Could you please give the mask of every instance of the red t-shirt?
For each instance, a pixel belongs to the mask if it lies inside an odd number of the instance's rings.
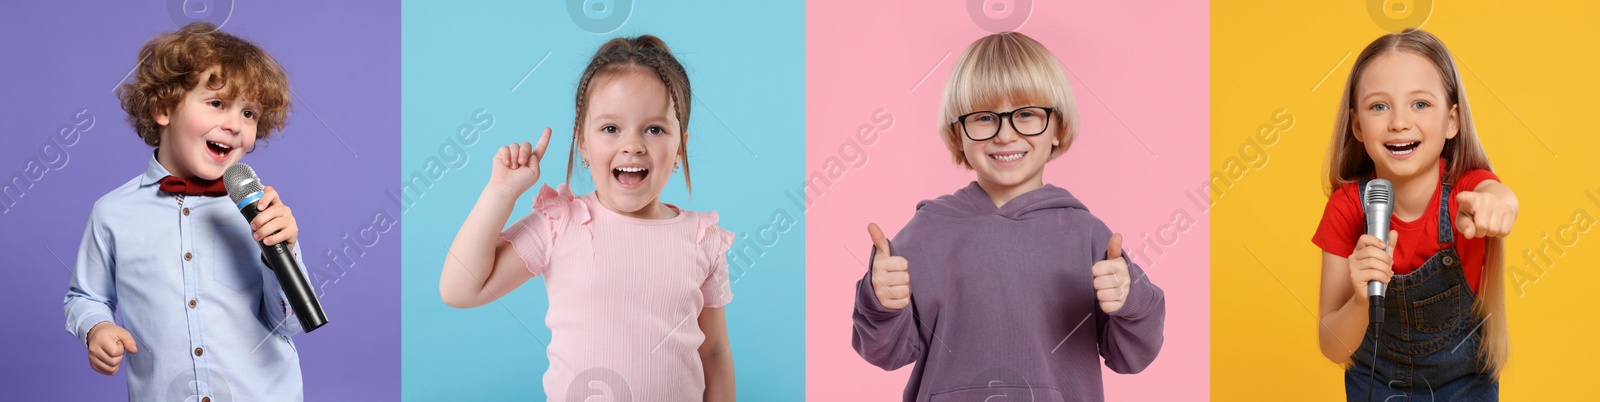
[[[1359,183],[1347,183],[1339,186],[1330,197],[1312,242],[1323,250],[1336,256],[1347,257],[1353,253],[1356,242],[1366,231],[1365,215],[1360,199]],[[1434,254],[1452,244],[1439,242],[1437,227],[1440,218],[1438,214],[1439,189],[1436,185],[1424,215],[1414,221],[1406,221],[1391,216],[1391,229],[1398,232],[1393,268],[1395,274],[1407,274],[1419,268]],[[1486,247],[1486,238],[1466,239],[1454,225],[1450,225],[1458,245],[1456,249],[1463,262],[1463,274],[1475,293],[1479,285]],[[1448,202],[1450,216],[1457,216],[1458,208],[1455,195],[1463,191],[1471,191],[1484,181],[1499,179],[1492,172],[1485,170],[1472,170],[1463,174],[1452,188]],[[1441,177],[1444,176],[1445,162],[1440,160]]]

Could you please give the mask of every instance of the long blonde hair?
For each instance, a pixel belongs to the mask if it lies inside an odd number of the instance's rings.
[[[1473,170],[1493,170],[1476,132],[1463,82],[1452,56],[1440,39],[1424,30],[1412,28],[1399,33],[1387,34],[1372,42],[1359,54],[1349,75],[1335,119],[1333,135],[1330,141],[1325,172],[1327,179],[1326,193],[1330,195],[1342,184],[1358,182],[1375,174],[1375,162],[1355,138],[1351,124],[1355,107],[1357,81],[1371,59],[1384,54],[1407,52],[1419,55],[1431,61],[1443,79],[1447,102],[1458,108],[1459,132],[1455,138],[1447,140],[1441,154],[1448,162],[1444,182],[1454,185],[1463,173]],[[1480,329],[1481,341],[1478,356],[1483,369],[1497,378],[1507,362],[1509,353],[1508,331],[1505,317],[1504,262],[1504,239],[1491,237],[1487,239],[1484,265],[1480,280],[1479,292],[1472,309],[1475,316],[1485,319]]]

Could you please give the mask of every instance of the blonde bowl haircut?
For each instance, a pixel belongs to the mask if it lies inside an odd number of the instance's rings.
[[[1059,144],[1052,147],[1050,155],[1051,160],[1064,153],[1076,138],[1079,124],[1075,102],[1070,85],[1060,61],[1042,44],[1023,34],[1014,32],[1004,32],[986,36],[975,41],[966,48],[953,66],[941,99],[940,135],[951,154],[954,163],[968,169],[972,168],[963,150],[961,128],[955,120],[958,116],[976,111],[989,110],[1003,103],[1010,103],[1013,107],[1040,106],[1053,108],[1050,131]]]

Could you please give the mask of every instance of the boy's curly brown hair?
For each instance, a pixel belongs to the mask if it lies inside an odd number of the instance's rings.
[[[281,66],[268,54],[255,44],[222,31],[214,25],[203,22],[193,22],[174,32],[161,34],[147,41],[142,47],[132,81],[121,85],[117,91],[121,106],[128,114],[128,121],[148,146],[160,146],[160,127],[153,117],[158,110],[172,113],[188,91],[205,81],[209,89],[219,91],[225,100],[248,99],[258,104],[257,139],[265,139],[284,126],[290,104],[287,78]],[[201,75],[214,67],[218,70],[208,77]]]

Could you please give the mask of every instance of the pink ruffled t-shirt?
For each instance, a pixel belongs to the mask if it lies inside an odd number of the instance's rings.
[[[696,320],[703,308],[719,308],[732,301],[726,256],[735,235],[717,226],[717,213],[686,211],[667,204],[678,216],[667,219],[641,219],[623,216],[600,205],[594,194],[576,197],[564,183],[557,190],[543,185],[531,212],[503,232],[501,237],[511,243],[533,274],[544,276],[549,299],[546,325],[553,332],[547,352],[551,364],[543,377],[544,391],[552,402],[568,400],[568,395],[630,395],[632,400],[662,401],[699,400],[704,394],[704,370],[697,351],[705,337]]]

